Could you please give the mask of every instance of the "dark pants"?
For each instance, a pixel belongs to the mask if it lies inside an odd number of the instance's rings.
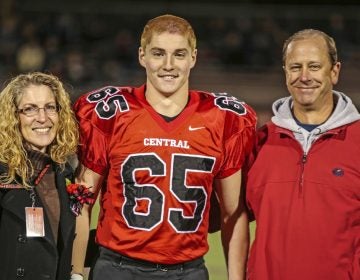
[[[171,265],[157,265],[153,263],[133,259],[122,256],[112,251],[102,247],[100,247],[100,254],[91,273],[91,279],[94,280],[163,280],[208,280],[209,278],[207,269],[205,266],[203,258],[200,258],[183,264]]]

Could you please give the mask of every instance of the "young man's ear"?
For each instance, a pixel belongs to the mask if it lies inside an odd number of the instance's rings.
[[[192,60],[191,68],[193,68],[195,66],[197,58],[197,49],[194,49],[194,52],[193,50],[191,54]]]
[[[138,53],[138,57],[140,65],[144,67],[145,67],[144,57],[145,55],[145,50],[141,47],[139,47]]]

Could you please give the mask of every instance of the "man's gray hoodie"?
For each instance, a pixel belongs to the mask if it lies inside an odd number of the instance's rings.
[[[325,122],[314,129],[310,132],[298,125],[294,119],[291,109],[293,105],[293,100],[291,96],[279,99],[273,103],[272,107],[274,115],[272,118],[273,123],[278,126],[289,130],[293,132],[295,137],[299,142],[302,145],[304,153],[307,154],[312,144],[323,134],[332,129],[351,123],[360,119],[360,114],[349,97],[342,93],[337,91],[332,91],[337,100],[335,109],[329,118]]]

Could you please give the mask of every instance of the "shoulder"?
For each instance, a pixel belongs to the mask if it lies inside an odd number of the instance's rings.
[[[229,139],[233,137],[239,137],[240,134],[242,138],[245,137],[251,140],[254,136],[256,127],[257,119],[256,114],[252,107],[242,100],[228,93],[213,93],[199,92],[201,100],[206,99],[209,104],[205,108],[212,107],[212,109],[208,118],[212,119],[216,118],[217,125],[222,127],[223,133],[225,139]]]
[[[279,128],[270,120],[271,121],[266,122],[263,126],[259,127],[256,132],[256,138],[258,145],[263,145],[270,136],[271,135],[275,133],[277,129],[279,132]],[[282,129],[280,130],[284,130],[286,129]]]
[[[117,110],[124,111],[128,110],[128,106],[127,99],[129,99],[129,96],[133,95],[134,88],[130,87],[107,86],[102,88],[97,89],[82,95],[76,102],[74,106],[74,112],[79,116],[85,116],[89,113],[93,114],[97,114],[99,118],[108,119],[115,114]]]
[[[266,122],[265,124],[258,128],[256,132],[257,136],[257,137],[261,138],[268,137],[266,136],[270,133],[268,132],[274,130],[274,129],[276,126],[270,121]]]
[[[360,129],[360,120],[358,120],[356,121],[351,123],[347,125],[346,126],[350,127],[355,130],[359,131]]]
[[[225,117],[226,121],[232,122],[233,121],[241,121],[248,124],[252,126],[256,125],[256,114],[253,108],[244,101],[233,95],[225,92],[217,93],[213,93],[202,91],[197,91],[200,97],[200,103],[208,103],[212,105],[212,107]]]
[[[339,128],[340,133],[339,134],[344,136],[345,138],[346,136],[347,141],[353,141],[357,146],[360,140],[360,120],[357,120],[357,121],[347,124]]]
[[[134,88],[130,87],[126,87],[106,86],[107,87],[100,88],[84,94],[78,98],[74,105],[74,112],[79,122],[80,128],[88,127],[89,123],[92,127],[96,127],[105,133],[110,132],[117,115],[129,111],[130,106],[129,102],[134,99]]]

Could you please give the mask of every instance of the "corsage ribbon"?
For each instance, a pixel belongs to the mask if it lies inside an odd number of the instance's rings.
[[[83,206],[85,204],[91,205],[95,203],[94,193],[90,191],[87,187],[81,184],[74,183],[67,185],[67,191],[70,197],[70,207],[72,212],[77,216],[80,214]]]

